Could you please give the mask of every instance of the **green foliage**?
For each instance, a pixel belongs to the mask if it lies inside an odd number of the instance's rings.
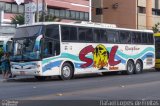
[[[16,24],[23,25],[24,23],[24,15],[20,14],[18,15],[13,16],[15,17],[11,17],[11,22],[12,24]]]
[[[23,14],[18,14],[20,15],[16,15],[13,17],[11,17],[11,22],[12,24],[16,24],[23,25],[24,23],[25,18]],[[51,22],[56,21],[54,22],[59,22],[61,19],[51,15],[47,15],[46,17],[45,15],[45,22]],[[41,13],[39,16],[39,21],[42,22],[43,22],[43,17]]]
[[[152,27],[153,32],[155,33],[159,32],[158,26],[160,25],[159,21],[157,24],[156,23],[154,27]]]

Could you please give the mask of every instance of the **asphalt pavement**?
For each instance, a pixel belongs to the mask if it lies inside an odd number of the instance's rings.
[[[105,76],[98,74],[93,74],[76,76],[75,78],[71,80],[63,81],[59,79],[56,77],[54,77],[45,81],[39,81],[35,80],[32,76],[25,77],[27,76],[17,76],[16,78],[5,81],[0,80],[0,98],[2,100],[6,99],[13,100],[101,100],[105,99],[112,100],[160,100],[160,72],[159,72],[152,70],[150,71],[146,71],[141,74],[128,75],[124,75],[119,73],[112,73]],[[1,79],[2,75],[0,75],[0,79]]]

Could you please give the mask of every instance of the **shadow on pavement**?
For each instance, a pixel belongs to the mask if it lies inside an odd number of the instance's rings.
[[[108,72],[104,75],[101,73],[88,74],[76,75],[75,75],[73,79],[70,80],[88,79],[94,78],[109,77],[114,77],[121,76],[125,76],[127,75],[122,72]],[[57,81],[64,81],[62,80],[57,76],[52,77],[48,77],[46,80],[42,81],[40,81],[36,79],[32,76],[28,77],[29,76],[17,76],[16,78],[12,78],[7,80],[7,82],[42,82]],[[159,72],[155,70],[146,70],[141,74],[145,74],[153,72]],[[133,75],[129,75],[131,76],[135,75],[134,73]],[[139,75],[141,75],[140,73]]]

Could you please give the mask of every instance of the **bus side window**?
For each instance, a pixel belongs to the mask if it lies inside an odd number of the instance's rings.
[[[60,54],[60,43],[58,42],[54,42],[54,51],[53,49],[54,53],[55,56]]]
[[[50,38],[54,39],[59,40],[59,29],[58,25],[50,25],[46,27],[46,34],[45,35]]]
[[[87,28],[86,31],[86,41],[92,42],[93,40],[93,32],[91,28]]]
[[[147,40],[148,36],[147,33],[142,33],[141,37],[142,35],[141,39],[142,37],[142,42],[143,44],[147,44]]]
[[[79,28],[78,33],[79,41],[85,41],[86,39],[86,28]]]
[[[73,41],[77,41],[77,27],[72,26],[71,28],[70,26],[70,40]]]
[[[108,39],[107,38],[107,33],[105,29],[100,29],[101,36],[101,40],[103,43],[107,43]]]
[[[142,40],[141,39],[141,33],[137,32],[133,32],[132,35],[132,43],[135,44],[140,44]]]
[[[64,41],[69,40],[70,28],[71,27],[65,26],[60,27],[63,29],[61,29],[62,31],[62,41]]]
[[[47,41],[47,38],[45,41],[44,51],[44,55],[43,53],[44,57],[49,57],[53,55],[53,49],[52,51],[53,47],[53,43],[51,41]]]
[[[97,42],[101,42],[100,37],[100,30],[98,29],[94,29],[94,41]]]
[[[119,40],[120,43],[126,44],[130,44],[131,42],[131,40],[130,33],[126,31],[120,31]]]
[[[118,38],[119,36],[117,31],[109,30],[108,29],[107,34],[108,42],[111,43],[119,43],[119,39]]]
[[[153,44],[154,43],[153,34],[149,33],[148,34],[148,42],[149,44]]]

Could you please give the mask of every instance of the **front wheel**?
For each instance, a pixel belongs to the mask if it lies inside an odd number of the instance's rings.
[[[62,66],[61,70],[61,74],[60,78],[63,80],[68,80],[72,78],[73,78],[74,73],[73,68],[71,65],[71,64],[68,63],[64,63]]]
[[[135,67],[134,62],[132,61],[128,61],[127,66],[127,74],[130,75],[134,73]]]

